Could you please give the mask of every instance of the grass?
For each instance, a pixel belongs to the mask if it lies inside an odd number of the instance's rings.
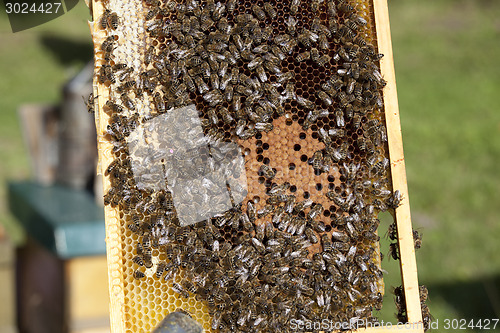
[[[86,21],[90,16],[84,4],[80,2],[74,9],[57,19],[35,28],[16,33],[11,32],[7,15],[2,11],[0,15],[0,48],[1,52],[0,73],[0,90],[1,94],[0,107],[0,155],[2,159],[0,166],[0,220],[16,243],[22,241],[22,233],[9,213],[6,204],[6,180],[25,179],[30,176],[30,169],[16,111],[19,105],[26,103],[58,104],[62,96],[61,86],[81,69],[86,62],[92,60],[92,42]]]
[[[397,82],[411,206],[414,226],[423,233],[423,245],[417,256],[420,283],[428,285],[430,293],[429,308],[441,326],[445,318],[500,318],[500,242],[499,205],[500,123],[500,67],[497,62],[500,57],[500,3],[496,1],[460,0],[430,1],[391,0],[389,4]],[[61,97],[61,85],[81,68],[86,61],[91,59],[90,35],[86,22],[88,11],[81,2],[74,10],[60,18],[37,28],[15,34],[11,34],[6,16],[0,16],[0,46],[2,50],[0,66],[0,89],[2,96],[0,103],[0,153],[3,159],[0,165],[0,221],[10,226],[14,225],[5,205],[5,180],[25,178],[29,176],[29,167],[15,111],[19,104],[28,102],[57,103]],[[389,273],[386,277],[386,305],[380,314],[382,319],[395,322],[390,287],[400,284],[397,263],[384,259],[384,267]],[[384,216],[384,226],[389,223],[389,217]],[[383,252],[387,254],[387,244],[383,243]]]
[[[462,1],[390,1],[389,5],[398,91],[411,207],[414,225],[422,231],[424,243],[417,255],[420,282],[429,286],[431,300],[429,306],[435,318],[442,322],[444,318],[470,318],[500,317],[498,306],[500,266],[500,233],[498,195],[500,180],[497,166],[500,161],[500,114],[497,109],[500,104],[500,67],[495,64],[500,57],[500,44],[495,42],[500,32],[500,3],[492,1]],[[447,286],[455,286],[451,292],[445,292]],[[488,296],[485,290],[493,291],[493,295]],[[487,287],[492,279],[493,289]],[[390,283],[392,276],[385,280]]]
[[[497,110],[500,100],[500,67],[494,65],[494,59],[500,58],[500,44],[493,42],[494,35],[500,32],[500,22],[494,13],[500,11],[500,4],[483,1],[442,1],[431,6],[427,3],[391,2],[391,12],[396,71],[408,172],[411,205],[414,213],[414,223],[426,227],[425,236],[432,245],[424,246],[420,254],[425,262],[420,268],[421,280],[431,277],[436,282],[471,279],[477,276],[488,276],[500,273],[500,243],[494,241],[493,237],[500,234],[496,196],[500,187],[497,164],[500,160],[500,140],[495,139],[500,129],[500,115]]]

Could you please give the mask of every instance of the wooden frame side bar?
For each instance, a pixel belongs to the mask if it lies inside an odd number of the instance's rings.
[[[421,323],[422,319],[416,261],[413,237],[404,157],[403,150],[401,129],[397,96],[394,66],[387,0],[374,0],[374,11],[379,52],[385,54],[380,62],[381,72],[387,82],[384,92],[384,100],[388,141],[392,180],[394,190],[399,190],[403,197],[402,203],[395,211],[395,217],[397,225],[402,281],[404,287],[408,319],[409,323]],[[417,332],[423,332],[423,328]]]
[[[106,240],[106,249],[108,272],[110,311],[110,331],[114,333],[124,333],[126,320],[124,310],[125,299],[124,286],[124,277],[121,273],[122,261],[119,213],[117,210],[109,206],[105,206]],[[98,82],[97,77],[94,72],[93,85],[93,93],[96,98],[95,117],[99,157],[98,159],[97,174],[104,174],[107,167],[112,160],[112,144],[104,138],[109,117],[103,112],[102,108],[109,97],[109,88]],[[104,2],[96,0],[90,0],[89,3],[93,17],[93,22],[88,22],[94,45],[94,69],[99,67],[104,63],[103,58],[98,55],[102,53],[100,50],[100,44],[106,39],[105,31],[98,28],[99,20],[105,9]],[[106,193],[110,187],[110,183],[108,178],[103,176],[103,193]],[[113,237],[110,235],[118,235]]]

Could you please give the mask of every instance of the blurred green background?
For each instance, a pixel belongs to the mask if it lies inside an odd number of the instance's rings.
[[[389,0],[389,6],[395,66],[413,224],[423,235],[423,247],[416,253],[420,283],[428,286],[430,298],[428,304],[442,331],[444,318],[459,319],[500,318],[500,163],[500,1],[488,0]],[[34,29],[12,34],[5,13],[0,14],[0,154],[0,220],[12,240],[19,241],[23,236],[6,208],[6,180],[24,179],[30,176],[28,160],[15,109],[22,103],[58,103],[61,97],[61,85],[79,71],[92,56],[92,44],[87,24],[88,10],[81,1],[77,7],[62,17]],[[383,265],[386,270],[386,302],[380,314],[381,319],[395,322],[391,286],[400,285],[397,262],[384,259]],[[390,223],[390,216],[385,215],[383,229]],[[388,245],[384,239],[382,252],[387,253]]]

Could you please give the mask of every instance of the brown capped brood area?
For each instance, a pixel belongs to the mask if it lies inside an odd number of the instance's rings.
[[[96,45],[96,80],[99,87],[100,117],[104,155],[109,154],[105,173],[109,187],[103,199],[116,219],[117,250],[123,260],[112,272],[122,279],[125,327],[128,332],[150,331],[166,314],[179,308],[186,310],[208,330],[223,332],[288,332],[291,319],[299,320],[348,322],[355,317],[375,321],[372,312],[381,308],[382,275],[378,245],[378,213],[396,207],[401,199],[391,186],[382,93],[385,82],[380,75],[371,1],[365,1],[169,1],[154,0],[122,2],[110,1],[98,2],[105,8],[97,26],[103,37]],[[205,171],[208,159],[235,160],[234,152],[224,149],[224,143],[237,143],[244,160],[244,175],[231,173],[228,179],[232,208],[186,227],[181,224],[179,213],[186,207],[175,207],[171,189],[191,168],[191,164],[180,163],[180,170],[166,165],[165,145],[173,144],[168,129],[151,129],[154,122],[193,105],[209,150],[198,150],[188,158],[202,160],[191,171]],[[198,186],[191,186],[182,195],[200,204],[196,209],[209,210],[215,204],[208,181],[201,180]],[[235,200],[237,184],[246,177],[246,193],[242,201]],[[137,175],[137,161],[150,168],[151,174]],[[146,150],[136,150],[143,133]],[[164,171],[158,179],[152,170],[158,166]],[[197,196],[210,198],[197,201]]]

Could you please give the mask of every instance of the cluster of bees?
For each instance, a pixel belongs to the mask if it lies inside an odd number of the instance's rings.
[[[389,225],[389,226],[387,235],[391,242],[389,245],[389,252],[390,258],[396,260],[400,260],[399,248],[397,241],[398,239],[396,221]],[[421,248],[422,240],[422,236],[420,232],[416,230],[412,230],[412,234],[414,243],[414,249],[417,250]]]
[[[289,332],[289,320],[318,321],[325,319],[343,323],[352,323],[359,320],[376,321],[371,311],[381,309],[380,282],[382,278],[377,232],[379,212],[397,208],[402,199],[400,192],[391,190],[389,162],[385,155],[387,137],[383,119],[382,89],[385,85],[377,64],[382,55],[365,39],[364,26],[368,23],[347,0],[277,1],[268,2],[196,0],[143,0],[145,29],[149,40],[140,66],[116,62],[113,53],[121,41],[115,31],[119,29],[120,17],[107,8],[99,21],[99,28],[108,32],[100,47],[102,63],[96,73],[99,84],[110,87],[110,98],[102,108],[110,116],[106,135],[112,144],[115,160],[105,169],[111,185],[104,198],[105,204],[123,211],[125,227],[139,236],[132,260],[135,264],[134,278],[143,279],[151,270],[156,279],[171,283],[171,288],[183,298],[194,297],[206,301],[212,319],[211,328],[223,332]],[[309,164],[316,175],[337,173],[342,183],[342,192],[329,187],[325,197],[335,210],[309,198],[300,199],[292,189],[296,184],[279,180],[271,159],[264,162],[258,170],[247,170],[267,179],[266,198],[259,204],[251,199],[233,200],[231,207],[224,212],[187,226],[181,223],[170,186],[174,180],[164,176],[164,185],[151,188],[139,185],[133,166],[137,157],[130,150],[132,133],[156,118],[193,104],[198,111],[203,132],[213,142],[242,142],[274,130],[274,120],[288,115],[323,145],[303,162]],[[166,260],[153,257],[153,250],[160,251]],[[149,105],[146,113],[140,105]],[[93,105],[92,96],[87,104]]]
[[[407,323],[408,321],[406,310],[406,304],[404,290],[402,286],[398,286],[393,290],[396,307],[398,311],[396,315],[399,323]],[[420,285],[419,288],[420,303],[422,314],[424,331],[426,331],[430,328],[430,324],[432,320],[432,316],[426,302],[428,299],[428,288],[424,285]]]

